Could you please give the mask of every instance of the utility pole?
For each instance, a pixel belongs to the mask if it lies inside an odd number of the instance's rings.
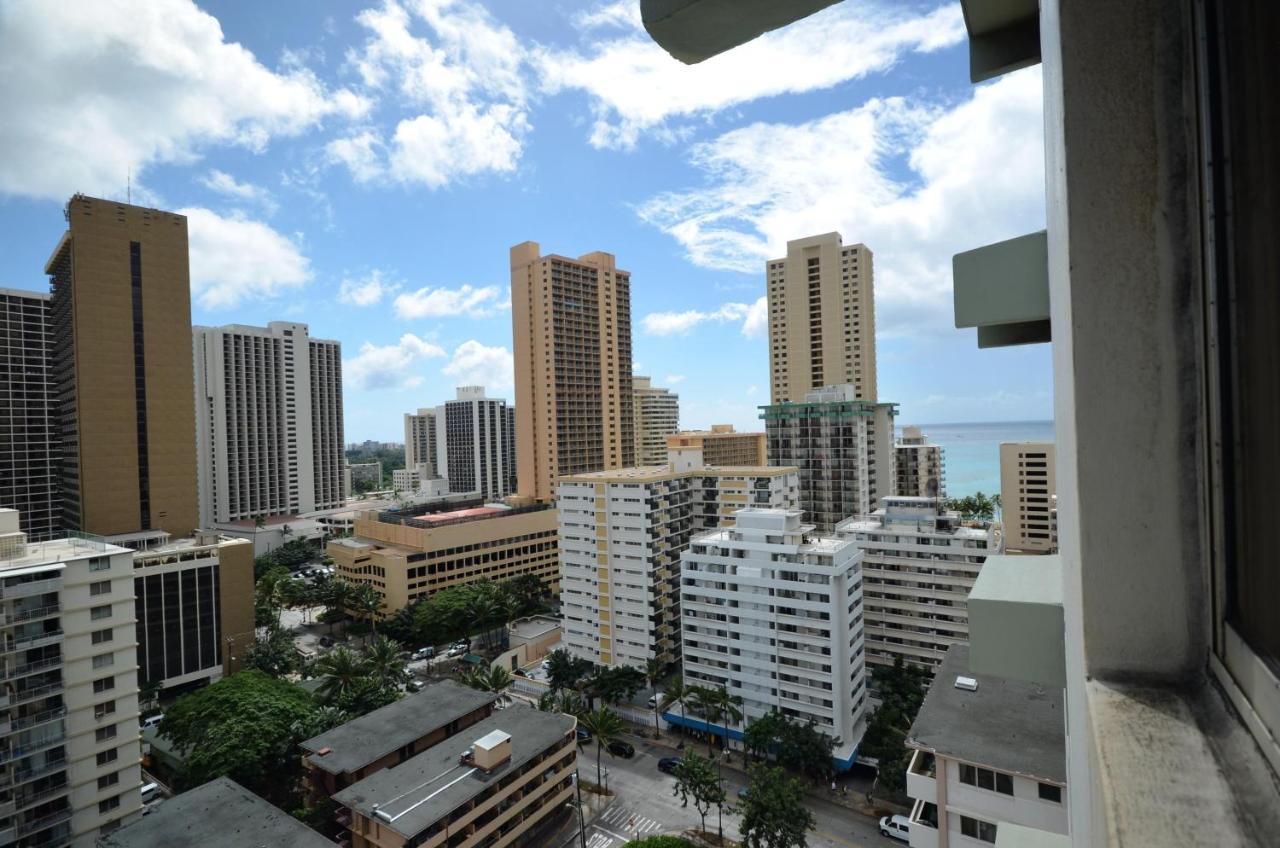
[[[585,834],[585,821],[579,776],[577,771],[575,770],[573,778],[577,793],[577,806],[579,815],[581,844],[582,848],[587,848],[587,844]]]

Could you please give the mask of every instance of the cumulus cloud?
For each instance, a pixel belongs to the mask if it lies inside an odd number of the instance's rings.
[[[346,382],[359,389],[377,389],[418,386],[423,382],[422,376],[412,372],[413,368],[424,359],[444,357],[447,353],[440,346],[411,333],[405,333],[396,344],[379,346],[367,341],[361,347],[357,355],[343,362],[343,374]]]
[[[665,383],[670,386],[678,384],[686,379],[686,375],[674,374],[668,374],[665,378]]]
[[[510,306],[509,300],[501,300],[502,290],[496,286],[473,287],[469,284],[455,289],[440,287],[425,287],[401,294],[395,300],[395,311],[401,319],[415,319],[460,316],[475,318],[489,317]]]
[[[741,333],[751,338],[761,334],[767,326],[767,305],[763,297],[753,304],[729,302],[712,311],[688,310],[676,312],[663,312],[651,313],[643,317],[641,323],[646,333],[659,336],[684,335],[700,324],[715,323],[742,322]]]
[[[225,172],[217,169],[213,169],[199,178],[200,183],[210,190],[232,199],[261,205],[268,214],[273,214],[278,207],[271,193],[263,187],[247,182],[240,182]]]
[[[191,162],[208,146],[233,145],[260,152],[273,137],[301,134],[331,116],[357,117],[366,113],[368,101],[346,89],[328,89],[312,72],[293,63],[274,71],[261,64],[246,47],[225,41],[219,22],[189,0],[116,0],[112,2],[17,0],[0,5],[0,102],[5,103],[5,119],[0,122],[0,193],[64,200],[75,191],[115,195],[131,170],[136,180],[152,163]]]
[[[544,47],[533,51],[545,91],[580,90],[589,95],[593,120],[590,141],[597,147],[629,148],[644,132],[654,132],[665,138],[675,138],[690,121],[760,98],[823,89],[888,69],[907,54],[930,52],[962,42],[965,31],[959,4],[949,3],[926,13],[915,13],[890,0],[872,2],[842,3],[699,64],[687,67],[673,58],[647,36],[631,3],[610,2],[579,14],[573,19],[581,29],[624,26],[626,31],[606,39],[591,38],[584,50]]]
[[[877,330],[880,336],[928,332],[950,325],[952,254],[1044,227],[1044,189],[1040,70],[1032,67],[978,88],[960,102],[913,102],[900,98],[872,99],[855,108],[797,125],[757,123],[693,146],[690,159],[708,178],[699,188],[661,194],[639,206],[640,216],[674,237],[697,266],[761,274],[763,261],[784,254],[787,239],[838,229],[848,243],[864,242],[874,250]],[[652,328],[676,332],[724,313],[666,313]],[[761,299],[744,318],[744,332],[761,333],[767,323],[767,308]]]
[[[456,385],[480,385],[492,390],[500,391],[512,389],[514,384],[514,363],[512,353],[505,347],[489,347],[473,339],[463,343],[456,348],[449,363],[442,369],[444,374],[453,379]]]
[[[369,128],[331,142],[325,147],[330,161],[346,166],[358,182],[394,182],[440,188],[473,174],[513,172],[523,152],[523,140],[529,129],[524,49],[509,28],[495,21],[483,6],[470,0],[387,0],[380,7],[364,10],[356,19],[370,34],[362,46],[348,53],[347,61],[370,91],[393,92],[413,114],[402,119],[389,134]]]
[[[312,277],[309,261],[294,241],[265,224],[239,213],[223,216],[206,208],[195,207],[177,210],[187,217],[192,293],[201,307],[212,309],[232,307],[244,301],[272,297],[306,284]]]
[[[399,284],[389,279],[382,271],[375,269],[358,279],[344,278],[340,284],[338,299],[341,303],[362,307],[373,306],[400,288]]]

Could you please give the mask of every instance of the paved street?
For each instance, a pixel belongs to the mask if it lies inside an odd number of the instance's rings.
[[[587,829],[587,848],[618,848],[628,840],[655,833],[676,833],[699,824],[699,816],[692,806],[684,808],[673,794],[674,778],[657,770],[658,758],[671,755],[670,750],[633,737],[628,737],[638,751],[632,760],[611,758],[606,751],[601,762],[608,771],[608,787],[616,793],[616,799]],[[879,835],[874,821],[844,807],[817,799],[808,799],[807,805],[817,819],[817,829],[809,837],[808,844],[814,848],[902,848],[903,843]],[[594,745],[582,747],[579,768],[583,778],[594,782],[596,774],[596,753]],[[738,792],[745,784],[745,778],[736,771],[725,769],[726,793],[731,802],[736,801]],[[725,835],[738,838],[738,817],[726,812],[723,823]],[[707,817],[707,829],[714,831],[718,824],[714,807]],[[562,848],[580,847],[580,837],[575,833],[574,838],[563,843]]]

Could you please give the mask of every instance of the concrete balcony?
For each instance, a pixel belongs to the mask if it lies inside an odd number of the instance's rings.
[[[957,328],[977,327],[978,347],[986,348],[1050,341],[1047,233],[1040,231],[954,255],[953,262],[955,324]]]
[[[53,578],[33,581],[0,587],[0,599],[6,600],[27,597],[49,593],[60,592],[62,585],[62,578]]]
[[[936,823],[936,807],[934,803],[922,799],[916,801],[910,816],[909,843],[912,848],[936,848],[939,844],[939,835]]]
[[[1057,556],[995,556],[989,557],[968,599],[969,621],[970,667],[973,672],[1026,681],[1059,688],[1065,687],[1065,654],[1061,559]]]
[[[935,767],[935,760],[933,754],[920,750],[916,750],[911,758],[907,772],[907,794],[912,798],[927,801],[934,801],[937,797],[937,791]]]

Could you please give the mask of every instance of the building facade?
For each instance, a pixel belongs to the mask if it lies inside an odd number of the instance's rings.
[[[21,517],[22,531],[33,541],[54,538],[62,527],[56,482],[61,458],[59,437],[56,425],[58,397],[51,366],[53,332],[49,294],[0,288],[0,433],[4,434],[0,441],[0,508],[16,509]]]
[[[863,550],[865,622],[867,662],[888,667],[898,658],[932,672],[952,645],[966,643],[969,635],[967,597],[988,555],[999,551],[999,532],[993,527],[966,526],[957,513],[946,512],[944,505],[935,498],[885,497],[884,507],[867,516],[851,518],[836,526],[837,537],[854,542]]]
[[[796,469],[769,467],[707,467],[681,471],[665,465],[562,477],[558,493],[562,577],[560,597],[564,623],[563,645],[570,653],[599,665],[644,668],[650,658],[673,664],[680,655],[680,556],[696,532],[733,524],[735,511],[745,506],[796,507]]]
[[[0,659],[5,683],[2,701],[3,731],[0,735],[0,844],[92,847],[101,835],[140,815],[141,757],[131,552],[90,537],[73,537],[27,544],[15,510],[0,509],[0,636],[5,650]]]
[[[486,398],[483,386],[457,387],[456,399],[437,407],[435,413],[437,456],[435,466],[439,475],[448,479],[450,490],[456,492],[477,492],[486,499],[499,499],[515,492],[516,471],[513,451],[515,439],[508,431],[511,419],[505,399]]]
[[[414,469],[422,465],[428,466],[428,477],[436,476],[437,448],[436,409],[432,408],[419,408],[416,413],[405,413],[404,418],[405,444],[405,469]]]
[[[813,525],[803,524],[801,511],[793,509],[747,508],[736,511],[734,526],[696,535],[681,557],[681,595],[680,600],[683,678],[688,684],[726,690],[742,698],[743,722],[729,724],[728,733],[738,739],[748,723],[776,710],[803,724],[811,723],[834,740],[834,758],[841,769],[850,769],[865,728],[866,698],[863,634],[861,551],[849,541],[815,535]]]
[[[62,444],[59,490],[64,528],[109,535],[157,529],[177,535],[189,534],[198,524],[196,453],[187,221],[182,215],[75,194],[66,206],[68,229],[54,249],[45,269],[52,283],[53,367],[59,395],[59,428]]]
[[[714,424],[709,430],[679,432],[667,437],[666,442],[667,454],[663,461],[669,460],[676,469],[685,470],[707,466],[748,466],[765,465],[767,461],[767,442],[765,432],[736,432],[732,424]]]
[[[855,400],[877,401],[874,306],[873,259],[870,249],[861,244],[844,246],[839,232],[788,241],[786,257],[766,262],[769,327],[771,398],[773,404],[803,401],[810,391],[831,385],[846,384],[853,387]]]
[[[1001,504],[1006,550],[1032,553],[1049,553],[1057,550],[1057,496],[1055,443],[1050,442],[1003,443],[1000,447]]]
[[[201,527],[340,507],[343,503],[342,469],[326,459],[343,453],[341,425],[314,427],[326,419],[323,410],[342,407],[341,371],[324,367],[324,356],[312,358],[312,346],[331,346],[340,352],[339,342],[310,339],[307,324],[274,321],[264,328],[240,325],[192,327],[197,409],[196,425]]]
[[[941,446],[930,443],[919,427],[904,427],[901,435],[894,447],[894,469],[895,483],[893,493],[900,496],[945,498],[945,477],[944,450]]]
[[[344,432],[341,346],[335,341],[311,339],[309,344],[311,389],[312,403],[311,408],[313,443],[313,477],[315,481],[315,495],[317,503],[342,505],[350,491],[345,486],[344,466],[346,461],[343,448]]]
[[[838,523],[850,517],[865,515],[877,508],[881,498],[892,493],[894,466],[893,427],[896,405],[858,400],[853,386],[840,385],[809,392],[803,402],[774,404],[761,408],[767,431],[770,464],[798,467],[800,483],[800,507],[821,532],[830,532]]]
[[[542,578],[550,593],[558,592],[560,576],[556,511],[544,503],[512,509],[475,500],[468,504],[452,503],[431,507],[361,512],[351,537],[329,541],[327,551],[335,563],[337,576],[350,582],[371,584],[383,599],[382,615],[390,614],[441,589],[482,580],[501,581],[529,573]]]
[[[345,484],[348,492],[354,494],[361,491],[381,490],[383,474],[381,461],[374,462],[347,464],[344,470]]]
[[[633,405],[635,417],[635,465],[639,467],[662,464],[667,461],[667,436],[678,432],[679,408],[679,396],[668,389],[652,386],[650,377],[633,376]]]
[[[614,255],[597,251],[575,259],[556,255],[541,255],[538,243],[525,242],[510,249],[517,422],[516,437],[519,495],[550,502],[555,496],[555,480],[561,476],[634,466],[634,422],[632,376],[630,273],[617,268]]]

